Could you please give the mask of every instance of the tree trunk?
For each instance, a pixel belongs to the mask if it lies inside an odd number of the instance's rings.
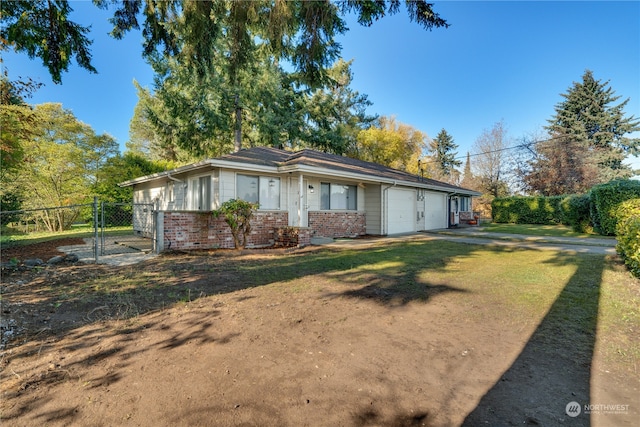
[[[242,121],[242,110],[240,106],[239,99],[239,94],[236,94],[235,99],[235,133],[234,148],[234,152],[237,152],[241,150]]]

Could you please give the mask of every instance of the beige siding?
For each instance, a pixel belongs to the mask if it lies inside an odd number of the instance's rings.
[[[164,184],[157,184],[145,183],[135,187],[133,202],[143,204],[151,204],[159,198],[161,201],[164,197]]]
[[[366,234],[378,235],[382,234],[381,211],[381,185],[367,184],[365,188],[361,192],[364,193],[364,210],[366,213]],[[360,200],[358,203],[360,210]],[[359,189],[359,194],[360,196],[361,189]]]

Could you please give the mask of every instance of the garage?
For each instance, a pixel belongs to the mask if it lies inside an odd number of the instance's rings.
[[[442,193],[429,192],[425,192],[425,230],[429,230],[447,228],[446,194]]]
[[[389,188],[388,193],[388,199],[387,208],[388,216],[388,227],[387,234],[395,234],[415,231],[416,215],[416,195],[413,189]]]

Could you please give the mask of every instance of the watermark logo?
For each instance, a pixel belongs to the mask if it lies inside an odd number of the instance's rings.
[[[578,416],[582,413],[589,415],[592,414],[629,414],[629,404],[586,404],[582,405],[575,401],[570,401],[565,408],[565,413],[570,417],[574,418]]]
[[[628,414],[629,410],[629,404],[585,404],[583,408],[585,414]]]
[[[581,412],[581,406],[578,402],[572,401],[566,405],[565,410],[566,414],[570,417],[577,417]]]

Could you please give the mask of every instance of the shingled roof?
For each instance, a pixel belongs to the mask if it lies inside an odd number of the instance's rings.
[[[415,184],[421,187],[431,187],[454,192],[462,191],[471,195],[480,195],[477,192],[439,181],[422,177],[375,163],[333,154],[307,149],[294,152],[268,147],[254,147],[182,167],[173,170],[134,179],[120,184],[122,186],[127,186],[193,170],[209,167],[229,166],[229,163],[237,163],[240,170],[249,165],[272,167],[277,172],[298,167],[309,167],[333,171],[339,176],[340,172],[347,174],[355,174],[373,179]]]
[[[279,167],[301,165],[327,169],[335,171],[354,173],[392,180],[444,188],[454,191],[459,190],[475,193],[474,191],[443,182],[423,177],[394,169],[375,163],[338,155],[307,149],[293,152],[267,147],[254,147],[219,157],[222,160]]]

